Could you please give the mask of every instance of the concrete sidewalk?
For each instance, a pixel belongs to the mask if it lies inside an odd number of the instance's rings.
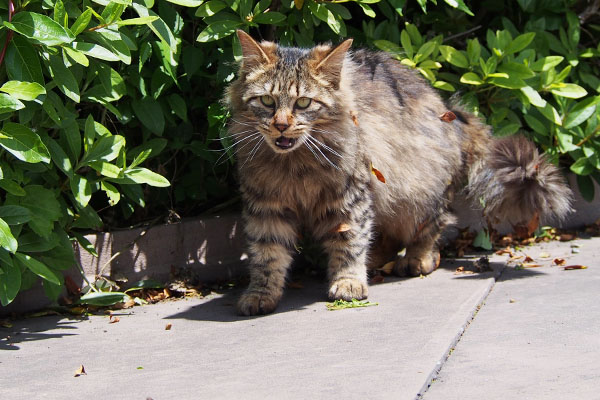
[[[202,398],[237,399],[463,399],[596,399],[600,398],[600,301],[600,237],[563,243],[555,242],[525,248],[521,253],[530,256],[543,267],[523,269],[506,266],[508,255],[490,257],[493,273],[455,274],[457,266],[470,267],[470,260],[444,260],[440,269],[428,277],[406,279],[386,278],[384,283],[371,286],[369,300],[380,304],[374,307],[328,311],[325,306],[326,285],[306,278],[301,289],[289,289],[275,314],[253,318],[238,318],[233,307],[240,290],[201,300],[182,300],[135,308],[119,313],[120,322],[110,324],[108,317],[94,316],[84,320],[50,317],[13,321],[13,328],[0,328],[0,399],[198,399]],[[551,263],[554,257],[566,258],[567,264],[586,264],[587,269],[567,271]],[[73,377],[80,364],[84,365],[87,375]]]

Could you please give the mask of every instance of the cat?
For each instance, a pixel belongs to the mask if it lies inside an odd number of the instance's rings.
[[[570,211],[571,192],[560,170],[539,153],[533,144],[521,136],[498,139],[492,137],[489,127],[457,105],[449,106],[425,80],[385,53],[366,50],[351,51],[352,38],[335,46],[324,44],[308,49],[281,46],[272,42],[258,42],[240,29],[238,34],[243,56],[238,77],[226,90],[223,101],[231,114],[227,135],[234,140],[250,264],[250,284],[237,303],[241,315],[267,314],[275,309],[283,293],[286,277],[301,230],[306,229],[323,247],[328,257],[329,299],[364,299],[368,296],[367,265],[380,265],[395,258],[394,273],[417,276],[431,273],[440,263],[438,241],[444,228],[456,221],[449,208],[455,192],[463,190],[474,204],[486,204],[483,213],[487,219],[525,223],[536,218],[562,218]],[[397,252],[405,246],[405,257],[397,257]]]

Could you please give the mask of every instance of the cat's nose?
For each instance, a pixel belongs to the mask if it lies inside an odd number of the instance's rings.
[[[283,132],[289,127],[289,124],[283,123],[275,123],[274,125],[278,131]]]

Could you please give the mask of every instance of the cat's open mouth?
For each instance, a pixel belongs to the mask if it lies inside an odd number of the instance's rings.
[[[291,149],[295,144],[296,143],[296,139],[290,138],[283,136],[279,136],[275,141],[275,145],[279,148],[285,150]]]

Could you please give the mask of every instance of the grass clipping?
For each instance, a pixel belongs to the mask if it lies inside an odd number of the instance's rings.
[[[336,300],[330,303],[326,303],[326,308],[330,311],[345,309],[350,308],[356,308],[373,306],[377,306],[379,303],[374,303],[367,301],[361,301],[354,299],[351,301],[340,300]]]

